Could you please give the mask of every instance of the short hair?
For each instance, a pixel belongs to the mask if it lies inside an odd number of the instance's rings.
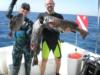
[[[56,3],[52,0],[45,0],[46,5],[48,3],[54,3],[54,4]]]
[[[27,3],[22,3],[21,8],[22,8],[26,10],[30,11],[30,5]]]

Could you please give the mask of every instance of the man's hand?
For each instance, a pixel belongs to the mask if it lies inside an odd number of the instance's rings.
[[[31,43],[30,47],[32,51],[35,49],[35,44]]]
[[[31,53],[31,57],[35,56],[34,55],[35,50],[34,52],[34,50],[35,48],[33,43],[30,44],[31,51],[30,55]]]
[[[37,44],[31,43],[30,47],[32,51],[36,51],[38,47]]]

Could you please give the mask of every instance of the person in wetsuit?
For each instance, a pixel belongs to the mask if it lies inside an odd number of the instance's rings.
[[[59,38],[60,32],[57,31],[51,28],[44,28],[42,32],[42,37],[43,35],[42,40],[42,56],[41,71],[41,75],[44,75],[46,65],[50,51],[52,50],[55,58],[56,66],[56,75],[60,75],[59,72],[60,67],[61,63],[61,52],[60,39]],[[55,4],[53,0],[46,0],[45,4],[47,11],[43,13],[40,13],[38,17],[39,18],[44,17],[50,15],[48,16],[53,16],[58,18],[63,19],[63,16],[60,14],[55,12],[54,9]]]
[[[30,42],[32,29],[33,22],[28,18],[27,17],[28,12],[29,14],[30,9],[30,5],[27,3],[22,3],[21,7],[18,13],[23,15],[24,16],[24,20],[23,24],[20,28],[19,30],[14,32],[15,42],[13,48],[12,56],[13,64],[13,70],[12,75],[18,75],[21,64],[22,56],[24,53],[25,64],[24,62],[25,68],[25,75],[30,75],[31,65],[31,59],[32,59],[30,46]],[[10,20],[12,16],[13,18],[13,15],[11,15]],[[10,35],[11,37],[11,32]]]

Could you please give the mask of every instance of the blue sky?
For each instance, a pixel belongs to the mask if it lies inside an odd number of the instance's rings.
[[[55,11],[60,13],[71,14],[77,14],[92,15],[96,15],[97,17],[98,11],[98,0],[54,0],[56,5],[55,6]],[[21,3],[25,2],[30,3],[31,7],[31,11],[36,12],[41,12],[45,11],[45,7],[44,2],[46,0],[18,0],[16,6],[15,4],[14,10],[18,10],[18,9],[21,4]],[[4,10],[7,11],[9,5],[11,1],[12,0],[0,0],[0,10]]]

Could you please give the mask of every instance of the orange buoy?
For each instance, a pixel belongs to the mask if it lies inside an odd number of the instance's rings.
[[[76,53],[71,53],[67,56],[70,58],[75,59],[80,59],[82,56],[82,54],[75,52]]]

